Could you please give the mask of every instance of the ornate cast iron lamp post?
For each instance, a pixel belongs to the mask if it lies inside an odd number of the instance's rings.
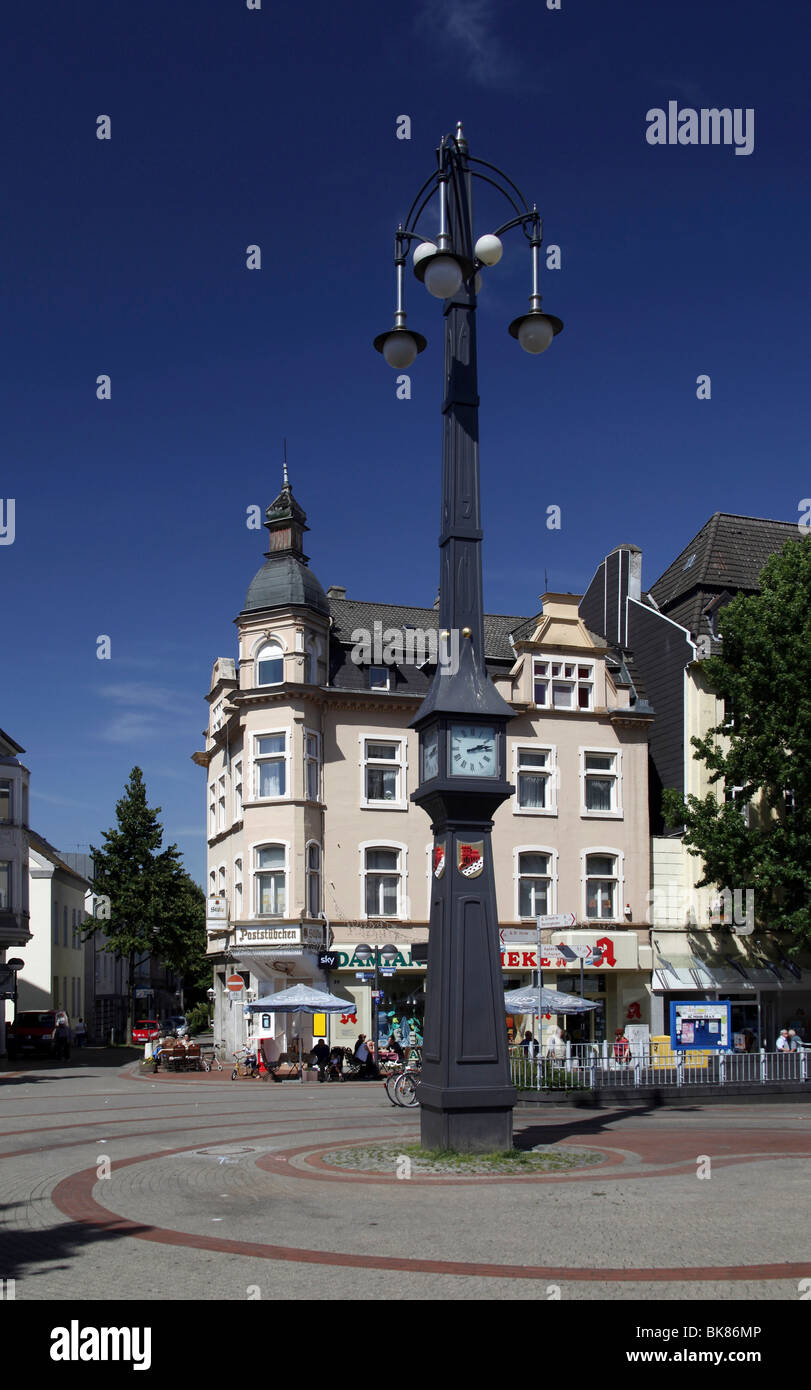
[[[426,346],[426,339],[406,326],[404,275],[409,246],[415,240],[414,272],[433,296],[445,300],[445,396],[443,404],[443,465],[439,632],[456,630],[460,637],[458,669],[438,666],[428,693],[412,723],[420,739],[420,785],[410,798],[430,815],[434,839],[422,1080],[419,1089],[422,1143],[427,1148],[481,1151],[511,1148],[514,1090],[510,1078],[491,843],[492,815],[514,790],[506,778],[506,725],[513,712],[494,686],[485,666],[478,445],[478,399],[475,313],[480,270],[501,260],[503,232],[520,226],[531,245],[532,284],[529,312],[515,319],[508,330],[532,354],[544,352],[563,325],[559,319],[543,313],[538,285],[542,224],[511,180],[492,164],[470,157],[460,122],[455,137],[444,136],[437,150],[437,169],[422,186],[395,237],[397,299],[393,328],[374,341],[390,366],[405,370]],[[516,214],[495,232],[473,240],[472,177],[478,177],[500,190]],[[431,240],[416,232],[416,221],[438,191],[440,232]]]

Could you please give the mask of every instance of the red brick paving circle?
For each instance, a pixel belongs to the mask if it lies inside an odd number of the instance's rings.
[[[794,1262],[733,1266],[714,1266],[598,1268],[517,1265],[360,1254],[277,1245],[189,1233],[141,1224],[119,1216],[103,1206],[92,1193],[98,1179],[95,1166],[64,1178],[53,1191],[52,1202],[69,1219],[101,1230],[154,1243],[284,1262],[418,1274],[524,1280],[567,1280],[573,1282],[646,1282],[651,1283],[740,1281],[799,1279],[808,1275],[810,1265]],[[197,1149],[199,1144],[118,1160],[117,1169]],[[591,1173],[567,1177],[560,1175],[541,1175],[529,1181],[577,1181]],[[737,1161],[754,1161],[766,1155],[740,1155]],[[303,1175],[291,1165],[284,1168],[286,1175]],[[352,1174],[355,1180],[368,1181],[371,1174]],[[286,1151],[291,1155],[312,1150],[308,1147]],[[324,1180],[327,1172],[306,1174]],[[645,1174],[634,1172],[615,1176],[637,1177]],[[605,1181],[616,1175],[601,1174],[599,1181]],[[500,1178],[488,1178],[484,1181],[504,1181]]]

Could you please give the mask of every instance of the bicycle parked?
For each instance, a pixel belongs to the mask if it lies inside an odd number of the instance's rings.
[[[385,1085],[386,1094],[393,1105],[408,1108],[415,1107],[418,1103],[416,1091],[421,1075],[421,1056],[417,1048],[412,1048],[408,1061],[403,1064],[399,1070],[386,1078]]]

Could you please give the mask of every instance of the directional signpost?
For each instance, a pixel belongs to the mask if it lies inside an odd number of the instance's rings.
[[[575,925],[575,914],[556,914],[552,915],[540,916],[536,918],[537,937],[538,981],[538,1012],[539,1050],[542,1038],[541,1007],[542,1000],[543,972],[541,966],[541,932],[544,927],[549,928],[571,927]]]

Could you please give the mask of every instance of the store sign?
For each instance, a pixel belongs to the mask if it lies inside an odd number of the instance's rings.
[[[359,971],[365,971],[374,965],[374,954],[358,954],[356,947],[350,944],[344,944],[333,947],[333,951],[338,953],[339,961],[338,968]],[[397,955],[387,962],[387,968],[393,972],[403,968],[416,968],[416,964],[412,960],[411,946],[407,944],[396,944]]]
[[[585,948],[585,953],[582,957],[582,966],[587,970],[622,969],[638,969],[638,940],[636,934],[631,933],[613,936],[579,933],[570,933],[565,936],[561,943],[580,955],[579,947]],[[537,947],[517,947],[511,950],[509,946],[501,952],[502,969],[507,970],[538,970]],[[540,969],[580,970],[581,959],[568,959],[559,953],[554,945],[541,947]]]
[[[302,942],[302,932],[300,927],[273,927],[269,925],[265,925],[255,928],[236,928],[235,935],[235,944],[239,946],[255,945],[301,946]]]

